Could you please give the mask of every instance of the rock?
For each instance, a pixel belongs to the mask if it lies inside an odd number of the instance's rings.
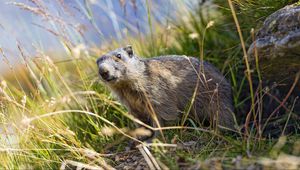
[[[252,68],[255,68],[255,48],[257,51],[260,71],[262,78],[262,85],[265,90],[263,93],[268,95],[263,97],[262,101],[263,109],[263,113],[262,117],[263,121],[271,116],[273,121],[269,121],[263,133],[265,135],[276,137],[280,136],[282,133],[287,134],[298,131],[298,123],[300,120],[300,82],[297,78],[298,72],[300,72],[300,6],[296,4],[286,6],[267,17],[262,26],[258,31],[255,38],[256,39],[251,45],[248,51],[249,59],[252,65]],[[292,112],[295,113],[291,119],[287,120],[285,115]],[[254,83],[255,89],[257,88],[259,83],[256,77],[254,77]],[[288,121],[288,125],[284,129],[286,121]],[[298,81],[294,83],[296,79]]]
[[[255,48],[257,49],[261,71],[263,77],[269,80],[280,82],[287,80],[284,82],[292,83],[295,76],[298,71],[300,71],[300,6],[294,5],[289,5],[277,11],[271,15],[264,21],[263,25],[258,32],[256,36],[256,41],[252,43],[248,51],[251,60],[254,61]]]

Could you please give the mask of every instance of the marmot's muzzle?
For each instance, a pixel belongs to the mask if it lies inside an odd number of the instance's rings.
[[[103,78],[101,79],[108,80],[110,76],[109,75],[109,71],[104,67],[100,67],[99,70],[99,75]]]

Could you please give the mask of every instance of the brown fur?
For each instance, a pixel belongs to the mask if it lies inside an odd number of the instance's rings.
[[[135,55],[130,51],[133,55],[127,55],[125,47],[106,54],[107,59],[98,63],[98,67],[102,67],[104,63],[109,66],[114,65],[108,69],[111,76],[118,75],[115,81],[111,82],[104,81],[105,83],[134,116],[148,124],[156,126],[151,115],[155,114],[162,126],[174,124],[182,120],[195,92],[195,99],[188,114],[192,118],[200,122],[208,119],[214,127],[216,124],[229,128],[233,128],[234,123],[233,118],[233,109],[231,95],[231,86],[219,71],[213,66],[206,62],[201,63],[198,59],[184,56],[164,56],[147,59],[141,59]],[[122,54],[123,59],[116,63],[116,60],[109,60],[119,53]],[[124,68],[120,70],[110,70],[117,67]]]

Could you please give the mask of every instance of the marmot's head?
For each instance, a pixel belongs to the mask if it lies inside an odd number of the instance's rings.
[[[110,52],[104,55],[97,59],[97,65],[99,70],[99,74],[102,81],[106,83],[113,84],[124,81],[128,81],[130,78],[132,72],[139,68],[135,68],[139,61],[139,59],[135,56],[131,46],[125,46],[127,47],[120,48]]]

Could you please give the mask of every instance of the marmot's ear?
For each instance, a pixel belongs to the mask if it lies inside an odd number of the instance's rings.
[[[132,57],[134,53],[133,54],[132,46],[130,45],[127,46],[123,48],[124,52],[125,50],[129,56],[130,57]]]

